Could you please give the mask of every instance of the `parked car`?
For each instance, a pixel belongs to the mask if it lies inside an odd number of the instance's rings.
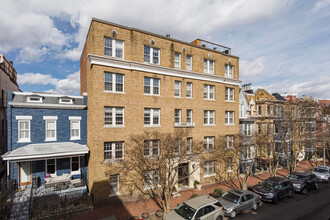
[[[295,173],[290,173],[287,177],[287,179],[291,180],[293,182],[294,190],[298,192],[300,192],[304,194],[307,194],[309,190],[314,189],[318,190],[319,188],[319,183],[317,178],[315,174],[308,172],[299,173],[293,172]]]
[[[314,168],[312,172],[313,173],[315,174],[320,182],[326,182],[330,183],[330,166],[318,166]]]
[[[224,216],[223,208],[219,201],[211,196],[203,195],[204,196],[199,196],[188,200],[178,205],[176,209],[170,212],[166,215],[164,219],[167,220],[181,220],[185,219],[190,220],[222,220]]]
[[[218,199],[221,204],[223,205],[224,211],[225,216],[229,216],[233,219],[237,214],[250,209],[257,210],[259,206],[261,201],[261,197],[253,192],[241,190],[230,190],[223,194],[223,196]]]
[[[252,187],[252,191],[260,195],[261,196],[261,200],[268,202],[272,202],[276,204],[278,203],[281,198],[288,197],[292,197],[293,195],[294,190],[293,183],[289,180],[284,178],[278,177],[270,177],[260,182],[256,185]]]

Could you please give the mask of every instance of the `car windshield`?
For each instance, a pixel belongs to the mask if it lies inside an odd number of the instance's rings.
[[[314,172],[324,173],[328,173],[328,170],[319,168],[314,168]]]
[[[175,212],[185,219],[192,219],[192,217],[193,217],[196,210],[188,205],[184,203],[180,204],[175,210]]]
[[[240,198],[239,196],[234,194],[230,192],[226,192],[226,194],[225,192],[223,196],[222,196],[224,199],[234,203],[238,203],[238,202]]]
[[[264,188],[270,189],[274,189],[275,188],[277,184],[268,182],[267,181],[263,181],[258,184]]]
[[[305,177],[303,176],[298,175],[294,174],[289,174],[286,178],[293,180],[305,180]]]

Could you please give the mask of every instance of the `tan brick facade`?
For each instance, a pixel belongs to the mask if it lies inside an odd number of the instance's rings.
[[[174,127],[174,109],[181,109],[181,121],[186,123],[186,109],[192,109],[192,121],[196,125],[191,129],[191,136],[195,140],[203,141],[205,136],[215,136],[238,133],[239,117],[239,58],[210,49],[143,31],[93,19],[89,31],[81,60],[81,93],[88,92],[88,146],[90,150],[90,154],[88,170],[89,186],[95,197],[109,197],[109,174],[106,174],[112,165],[104,164],[104,142],[125,141],[132,135],[141,133],[145,130],[149,131],[172,132],[179,128]],[[119,128],[104,126],[104,107],[124,107],[124,127]],[[124,90],[121,94],[105,91],[104,84],[104,72],[118,73],[124,75]],[[107,37],[124,41],[124,58],[122,59],[104,56],[104,37]],[[144,108],[155,108],[160,109],[160,127],[144,127]],[[160,49],[160,64],[144,64],[144,45]],[[160,95],[144,95],[144,77],[157,78],[160,83]],[[204,110],[215,110],[215,126],[204,126]],[[214,60],[214,75],[204,74],[204,59]],[[215,100],[204,100],[204,85],[213,85]],[[181,53],[181,70],[174,71],[174,52]],[[234,79],[225,78],[225,63],[234,66]],[[225,111],[234,111],[234,125],[225,125]],[[234,88],[234,101],[225,101],[225,87]],[[181,98],[174,97],[174,81],[181,81]],[[186,71],[186,55],[192,55],[192,71]],[[192,83],[192,98],[186,98],[186,82]],[[201,166],[200,175],[201,183],[213,181],[203,180],[203,166]],[[125,195],[124,189],[120,189],[121,196]],[[113,29],[118,33],[113,37]]]

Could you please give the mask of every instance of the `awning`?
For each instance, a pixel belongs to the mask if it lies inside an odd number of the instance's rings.
[[[56,142],[54,143],[29,144],[23,147],[18,148],[12,151],[6,153],[1,156],[3,160],[14,161],[39,160],[49,158],[54,158],[70,156],[76,156],[88,154],[89,150],[87,146],[72,142]]]

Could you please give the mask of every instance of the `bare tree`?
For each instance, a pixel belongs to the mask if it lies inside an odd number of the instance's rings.
[[[217,165],[215,170],[216,176],[216,180],[232,188],[237,188],[245,190],[247,189],[247,183],[249,178],[253,173],[253,167],[255,162],[254,151],[254,144],[251,140],[251,138],[243,134],[235,134],[233,135],[218,136],[215,141],[215,149],[212,155],[213,160],[215,161]]]
[[[129,141],[126,145],[125,160],[116,167],[123,174],[121,180],[129,192],[133,195],[136,189],[141,197],[150,197],[166,214],[170,209],[170,200],[173,190],[180,182],[194,174],[199,169],[201,148],[201,143],[196,142],[192,142],[192,139],[189,139],[189,132],[184,129],[179,129],[172,133],[144,132],[143,134],[131,136]],[[189,168],[183,179],[178,177],[179,165],[184,163],[189,164]]]

